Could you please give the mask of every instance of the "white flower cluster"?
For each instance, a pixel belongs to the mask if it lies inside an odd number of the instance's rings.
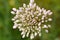
[[[19,7],[19,9],[13,8],[13,11],[10,12],[16,16],[11,20],[14,21],[14,27],[13,25],[14,30],[16,28],[20,29],[18,30],[21,31],[22,38],[24,38],[26,35],[26,37],[30,37],[30,39],[32,39],[36,36],[38,35],[41,36],[41,29],[44,28],[46,30],[44,31],[48,33],[48,30],[47,29],[52,26],[49,24],[45,24],[47,23],[51,21],[52,21],[51,14],[52,16],[52,12],[50,10],[46,11],[46,9],[42,8],[42,9],[38,6],[37,6],[35,2],[34,4],[34,0],[30,0],[30,1],[29,5],[23,4],[23,7]]]

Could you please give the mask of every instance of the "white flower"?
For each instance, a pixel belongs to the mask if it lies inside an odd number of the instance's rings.
[[[19,30],[20,31],[21,31],[22,38],[29,37],[31,38],[29,39],[33,39],[36,35],[37,37],[37,35],[42,36],[41,34],[41,30],[42,28],[45,29],[45,32],[48,33],[48,30],[47,29],[52,26],[49,24],[44,24],[50,21],[51,23],[52,19],[50,16],[52,15],[52,13],[49,9],[48,12],[46,9],[42,8],[42,9],[37,5],[36,4],[35,2],[34,4],[34,0],[30,0],[30,1],[29,5],[23,4],[23,7],[19,7],[19,9],[14,8],[11,10],[14,10],[10,12],[14,15],[15,15],[14,19],[13,17],[12,20],[14,23],[13,29],[14,29],[18,28]]]

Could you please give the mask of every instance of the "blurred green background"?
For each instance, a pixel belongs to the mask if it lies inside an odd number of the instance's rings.
[[[13,16],[11,13],[10,13],[13,7],[17,8],[23,5],[23,3],[24,3],[28,4],[29,2],[29,0],[0,0],[0,40],[29,40],[31,39],[27,38],[22,39],[19,31],[18,30],[18,29],[15,30],[11,27],[13,26],[13,22],[11,20]],[[50,9],[53,13],[53,19],[52,26],[50,30],[50,33],[47,34],[43,32],[41,33],[43,34],[41,38],[40,36],[38,39],[38,37],[35,39],[33,40],[60,40],[60,0],[35,0],[35,1],[37,4],[38,5],[42,8],[44,8],[48,10]]]

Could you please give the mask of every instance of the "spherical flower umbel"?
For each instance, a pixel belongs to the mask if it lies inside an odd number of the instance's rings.
[[[45,29],[45,32],[48,33],[48,28],[52,27],[51,26],[48,22],[51,22],[52,21],[51,14],[52,16],[52,12],[49,10],[47,10],[43,8],[42,9],[37,5],[36,4],[35,2],[34,4],[34,0],[30,0],[30,3],[28,5],[24,4],[23,3],[23,7],[19,7],[19,9],[14,8],[11,10],[14,10],[10,12],[14,15],[15,15],[14,19],[13,17],[12,20],[14,23],[13,29],[14,29],[18,28],[19,30],[20,31],[21,31],[22,38],[26,37],[30,37],[30,39],[32,39],[36,36],[38,35],[41,36],[41,29]],[[48,23],[48,24],[47,25],[47,23]]]

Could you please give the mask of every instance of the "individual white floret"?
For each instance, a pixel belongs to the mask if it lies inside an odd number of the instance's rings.
[[[42,14],[40,13],[36,16],[40,16]]]
[[[30,32],[29,30],[26,35],[28,37]]]
[[[25,31],[25,28],[22,27],[21,30],[24,31]]]
[[[21,38],[25,38],[25,34],[21,36],[23,37]]]
[[[52,18],[49,18],[48,21],[52,21]]]
[[[46,9],[42,9],[44,14],[48,14],[46,12]]]
[[[33,39],[34,37],[33,33],[30,35],[30,39]]]
[[[24,30],[22,33],[21,31],[21,35],[25,34]]]
[[[49,13],[48,14],[48,15],[52,15],[52,12],[51,12]]]
[[[14,21],[17,23],[21,21],[19,20]]]
[[[16,15],[19,15],[20,13],[19,14],[20,10],[17,10],[16,13]]]
[[[51,25],[48,25],[48,27],[51,27]]]
[[[39,22],[38,25],[39,27],[41,24],[41,22]]]
[[[26,4],[24,2],[23,7],[26,8]]]
[[[41,36],[41,33],[39,33],[39,36]]]
[[[15,21],[14,17],[13,19],[12,17],[12,21]]]
[[[32,6],[32,3],[29,3],[30,8],[32,8],[33,4]]]
[[[27,5],[27,8],[30,8],[30,5]]]
[[[46,9],[42,8],[42,10],[41,8],[42,12]]]
[[[40,21],[43,23],[44,23],[44,20]]]
[[[15,12],[13,11],[10,12],[13,14],[15,14]]]
[[[35,31],[34,35],[37,36],[37,33]]]
[[[41,28],[49,28],[47,27],[49,26],[45,25]]]
[[[45,13],[50,13],[50,10],[49,10]]]
[[[30,0],[30,3],[34,3],[34,0]]]
[[[17,15],[13,18],[16,19],[18,18],[18,15]]]
[[[36,5],[36,10],[40,10],[41,9],[37,6]]]
[[[47,15],[47,14],[46,10],[43,10],[43,14],[46,15]]]
[[[17,9],[15,8],[11,9],[14,11],[17,11]]]
[[[45,20],[45,22],[48,22],[48,20]]]
[[[43,15],[41,19],[44,20],[44,19]]]
[[[33,6],[36,7],[36,3],[35,2]]]
[[[48,30],[45,30],[46,33],[48,33]]]
[[[16,29],[18,26],[16,23],[13,27],[13,29]]]

